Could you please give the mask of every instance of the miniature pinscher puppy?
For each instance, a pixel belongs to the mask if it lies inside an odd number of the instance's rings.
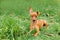
[[[46,26],[47,29],[48,25],[49,24],[45,21],[47,20],[37,20],[37,16],[41,13],[39,12],[33,12],[32,8],[29,9],[29,10],[31,17],[32,23],[31,21],[30,28],[30,32],[34,29],[36,29],[37,32],[33,35],[36,36],[39,34],[40,31],[38,30],[42,28],[40,27]]]

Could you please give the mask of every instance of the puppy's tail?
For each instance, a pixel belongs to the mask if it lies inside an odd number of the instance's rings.
[[[33,12],[32,7],[29,8],[29,9],[30,14],[31,13]]]

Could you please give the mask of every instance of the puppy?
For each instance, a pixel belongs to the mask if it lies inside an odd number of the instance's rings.
[[[31,18],[32,22],[31,20],[30,28],[30,32],[34,29],[36,29],[37,32],[33,35],[36,36],[39,34],[40,31],[38,30],[42,28],[41,27],[45,26],[47,29],[48,25],[49,24],[45,21],[47,20],[37,20],[37,16],[41,13],[39,12],[34,12],[31,7],[29,10]]]

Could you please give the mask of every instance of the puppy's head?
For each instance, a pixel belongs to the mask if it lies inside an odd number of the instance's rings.
[[[37,16],[41,13],[37,11],[38,12],[33,12],[32,8],[31,7],[29,11],[33,22],[35,22],[37,20]]]

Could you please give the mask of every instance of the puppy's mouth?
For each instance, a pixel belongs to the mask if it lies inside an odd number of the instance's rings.
[[[36,20],[33,20],[34,23]]]

